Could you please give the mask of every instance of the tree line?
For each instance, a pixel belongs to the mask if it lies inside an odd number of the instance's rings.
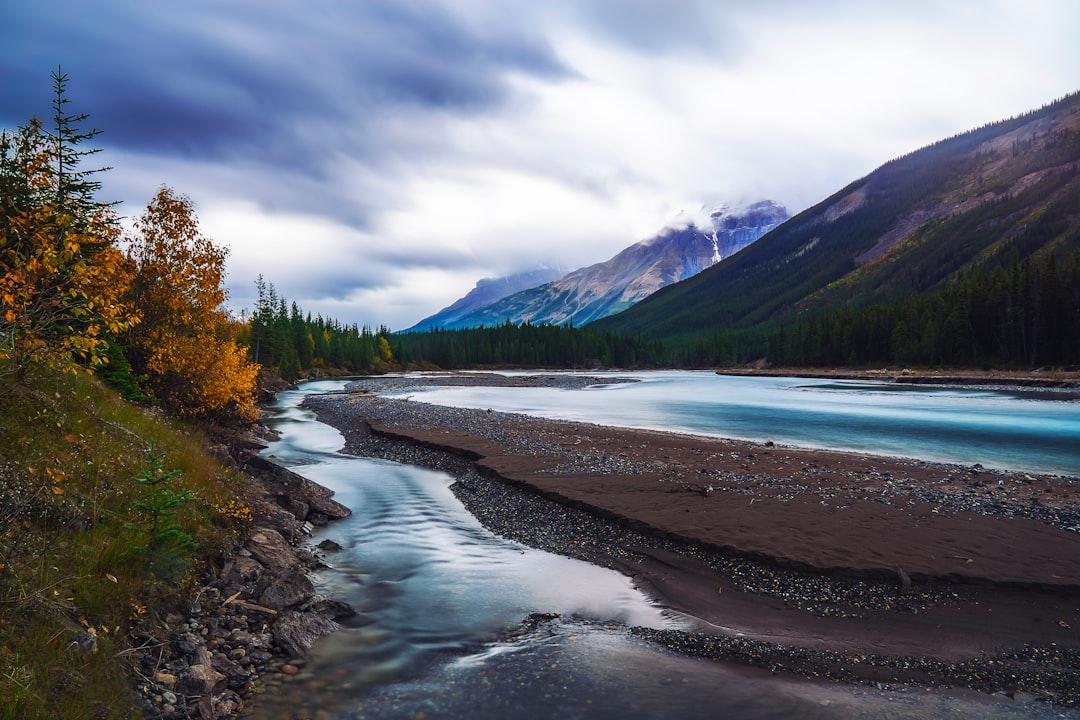
[[[566,325],[504,323],[496,326],[393,334],[384,326],[375,331],[303,314],[298,306],[277,295],[272,284],[257,281],[260,301],[247,327],[253,357],[289,378],[298,377],[317,367],[326,366],[362,373],[399,369],[494,367],[613,368],[715,367],[740,365],[763,359],[773,366],[804,367],[890,365],[977,367],[1075,366],[1080,363],[1080,250],[1058,256],[1052,253],[1013,259],[1009,264],[970,272],[954,284],[934,292],[910,292],[895,301],[807,312],[780,325],[691,333],[661,341]]]
[[[244,338],[253,361],[291,382],[317,368],[331,368],[359,374],[376,374],[392,368],[395,360],[388,340],[393,336],[388,328],[380,326],[376,332],[365,326],[347,324],[303,311],[295,301],[290,303],[278,290],[260,274],[256,281],[257,298],[255,308],[244,326]]]
[[[623,336],[611,332],[561,325],[524,323],[518,326],[508,321],[500,325],[477,328],[406,333],[396,334],[389,339],[396,358],[404,364],[452,369],[477,366],[504,366],[577,368],[584,367],[656,367],[664,360],[662,343]]]
[[[829,366],[881,364],[967,366],[1071,366],[1080,363],[1080,249],[1059,258],[1053,253],[1012,260],[1008,265],[972,272],[950,286],[930,293],[911,293],[893,302],[846,308],[802,318],[773,332],[767,339],[767,354],[772,364],[790,366]]]

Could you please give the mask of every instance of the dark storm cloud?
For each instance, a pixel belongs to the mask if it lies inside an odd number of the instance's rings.
[[[89,4],[72,0],[47,0],[1,11],[5,49],[0,67],[6,91],[0,94],[0,122],[7,126],[25,121],[31,114],[48,115],[48,72],[60,64],[71,76],[70,96],[107,134],[103,142],[128,151],[217,160],[256,157],[263,162],[317,174],[328,157],[341,152],[375,161],[391,152],[381,140],[381,124],[401,112],[434,110],[456,114],[477,114],[498,108],[510,95],[508,72],[555,78],[570,74],[544,42],[517,28],[493,30],[470,24],[432,3],[222,3],[218,2]]]

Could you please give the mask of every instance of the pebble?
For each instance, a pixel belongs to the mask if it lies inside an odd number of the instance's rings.
[[[899,594],[896,582],[878,582],[816,575],[720,553],[646,534],[561,504],[478,472],[473,463],[457,455],[372,434],[357,418],[372,418],[391,426],[411,428],[449,428],[498,443],[513,453],[554,455],[562,459],[553,472],[670,473],[671,467],[618,454],[582,452],[572,436],[555,443],[516,430],[527,415],[446,407],[376,396],[368,393],[415,386],[414,378],[367,378],[349,384],[347,392],[309,397],[305,403],[346,435],[346,452],[443,470],[456,479],[451,489],[482,524],[500,535],[533,547],[610,566],[613,558],[631,559],[631,547],[655,548],[695,558],[729,578],[734,589],[781,598],[787,604],[820,616],[855,617],[868,610],[918,613],[936,605],[962,600],[963,591],[954,587],[914,588],[910,593]],[[850,667],[882,668],[873,674],[893,678],[883,684],[900,683],[915,671],[941,685],[961,685],[989,692],[1025,686],[1069,707],[1080,704],[1080,653],[1053,655],[1054,672],[1047,672],[1048,650],[1031,647],[1010,655],[953,664],[930,658],[853,655],[766,643],[746,638],[724,638],[681,631],[632,628],[633,633],[688,655],[730,659],[769,669],[799,672],[806,676],[856,681],[862,676]],[[1037,500],[1010,501],[967,484],[973,473],[995,486],[1008,474],[979,467],[949,466],[937,487],[927,487],[891,473],[878,473],[871,468],[850,478],[851,487],[880,487],[871,500],[897,506],[929,502],[939,514],[967,512],[1025,517],[1080,533],[1080,506],[1052,507]],[[769,479],[770,490],[791,498],[822,489],[813,479],[830,470],[809,463],[791,473],[787,480]],[[763,478],[747,473],[713,473],[727,491],[751,494]],[[459,378],[424,378],[430,384],[463,384]],[[731,459],[754,461],[753,453],[735,453]],[[565,375],[536,382],[581,381]],[[837,493],[821,498],[845,506]],[[714,486],[701,486],[703,496],[718,491]],[[910,467],[926,467],[922,461],[910,460]],[[478,378],[471,384],[484,384],[489,378]]]

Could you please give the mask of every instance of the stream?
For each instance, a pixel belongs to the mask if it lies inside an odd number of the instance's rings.
[[[246,715],[259,720],[394,718],[417,720],[452,718],[541,720],[547,718],[781,718],[976,718],[1062,717],[1057,709],[1029,701],[926,689],[883,691],[873,687],[821,683],[745,667],[684,657],[628,635],[628,625],[678,629],[683,619],[651,602],[620,573],[512,543],[483,528],[449,491],[453,479],[444,473],[387,461],[339,454],[344,438],[300,405],[307,394],[340,390],[344,381],[313,382],[279,395],[272,425],[281,435],[264,453],[296,472],[335,491],[335,498],[353,510],[353,515],[316,530],[312,544],[331,539],[342,548],[325,554],[329,567],[315,578],[318,591],[354,605],[359,615],[338,632],[320,639],[299,665],[301,672],[262,692]]]

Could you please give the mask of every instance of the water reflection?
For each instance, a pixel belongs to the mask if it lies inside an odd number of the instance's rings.
[[[327,556],[333,567],[318,578],[318,591],[348,601],[361,612],[346,628],[321,640],[302,663],[300,674],[259,696],[248,716],[257,720],[396,718],[454,718],[539,720],[561,718],[796,718],[1061,717],[1053,708],[1029,702],[919,690],[895,692],[819,683],[680,656],[647,644],[629,634],[626,626],[671,627],[679,622],[650,603],[621,575],[580,562],[525,548],[489,533],[468,514],[448,489],[452,479],[441,473],[394,463],[339,455],[342,437],[300,406],[304,393],[335,390],[343,383],[319,383],[280,396],[276,426],[283,436],[267,452],[307,477],[333,489],[354,514],[319,531],[312,542],[331,538],[343,548]],[[519,632],[520,622],[533,612],[561,614],[527,632]]]

